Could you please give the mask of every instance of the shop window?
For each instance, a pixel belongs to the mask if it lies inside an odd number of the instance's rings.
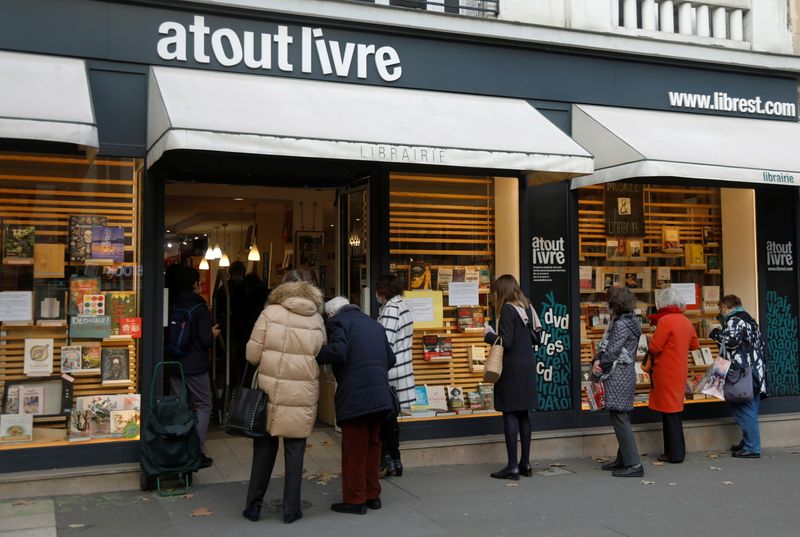
[[[492,309],[490,286],[500,266],[504,272],[516,272],[518,268],[518,206],[514,203],[501,201],[496,193],[517,190],[495,187],[499,183],[517,183],[514,178],[421,176],[392,174],[390,184],[390,269],[405,282],[405,298],[414,312],[415,319],[413,361],[418,398],[408,419],[460,416],[494,411],[492,385],[482,383],[483,361],[488,350],[483,341],[484,324],[491,321]],[[516,242],[508,248],[511,252],[496,252],[495,236],[506,226],[505,240],[516,236]],[[502,204],[505,217],[496,221],[496,214]]]
[[[0,153],[0,229],[2,233],[0,284],[0,389],[3,398],[0,419],[0,450],[43,445],[51,446],[79,441],[91,443],[139,438],[139,339],[142,331],[139,304],[141,273],[139,241],[141,160],[103,157],[93,161],[71,156]]]
[[[701,350],[688,353],[687,402],[719,401],[696,391],[698,383],[718,353],[717,344],[707,336],[713,328],[719,326],[718,302],[724,285],[755,307],[756,302],[754,213],[751,190],[621,183],[580,188],[578,193],[581,318],[581,381],[588,381],[591,360],[610,318],[604,291],[610,286],[627,286],[638,298],[637,312],[641,317],[643,335],[651,334],[654,329],[649,324],[648,315],[656,312],[655,295],[660,288],[671,286],[682,292],[687,304],[685,312],[692,323],[699,338]],[[744,278],[733,265],[723,276],[723,230],[733,230],[733,226],[744,226],[727,237],[725,252],[745,262],[749,256],[753,263],[744,268],[749,271]],[[647,405],[651,380],[640,367],[644,354],[639,352],[636,365],[637,372],[635,405]],[[589,408],[583,391],[583,409]],[[751,198],[750,207],[742,198]]]

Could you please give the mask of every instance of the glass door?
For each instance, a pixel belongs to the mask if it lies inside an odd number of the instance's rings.
[[[369,248],[369,208],[368,203],[369,193],[368,186],[364,184],[340,192],[341,246],[340,250],[343,254],[341,257],[342,263],[341,294],[349,299],[352,304],[357,304],[366,314],[370,313]]]

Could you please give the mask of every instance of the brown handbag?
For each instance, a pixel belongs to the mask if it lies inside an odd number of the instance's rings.
[[[498,337],[492,345],[489,352],[484,368],[483,377],[484,382],[495,383],[500,378],[502,371],[504,349],[502,345],[502,337]]]

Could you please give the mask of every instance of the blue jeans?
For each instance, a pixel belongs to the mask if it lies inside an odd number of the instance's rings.
[[[759,427],[758,419],[760,403],[760,394],[755,393],[753,400],[743,403],[728,403],[734,418],[742,430],[744,443],[743,450],[754,453],[760,453],[761,449]]]

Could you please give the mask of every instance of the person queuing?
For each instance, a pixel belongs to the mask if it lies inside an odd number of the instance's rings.
[[[601,466],[605,470],[611,471],[614,477],[642,477],[644,473],[630,421],[630,414],[633,409],[635,386],[635,368],[634,361],[641,332],[641,321],[634,311],[636,304],[636,298],[631,291],[623,287],[610,287],[607,291],[607,301],[612,314],[608,328],[598,346],[592,369],[593,376],[596,381],[602,381],[605,391],[605,401],[619,446],[615,460]]]
[[[520,476],[532,477],[532,468],[530,462],[531,429],[530,410],[537,408],[538,402],[536,383],[536,362],[533,355],[534,333],[542,327],[529,301],[522,292],[516,279],[511,275],[506,274],[497,278],[493,285],[499,320],[497,333],[487,324],[484,337],[486,343],[494,344],[500,337],[504,351],[501,375],[494,387],[495,409],[502,412],[507,456],[507,466],[489,475],[493,478],[519,480]],[[520,456],[517,460],[517,443],[519,437],[521,447]]]
[[[409,410],[411,405],[415,400],[415,386],[412,357],[413,320],[409,309],[402,297],[403,283],[397,275],[390,274],[379,277],[376,288],[376,297],[381,306],[377,320],[385,329],[387,338],[395,355],[396,365],[388,371],[389,384],[396,390],[401,410]],[[383,422],[381,429],[382,459],[381,475],[402,477],[403,469],[399,447],[399,426],[396,417],[393,416]]]
[[[315,422],[319,397],[319,368],[315,359],[326,340],[325,325],[322,317],[323,305],[322,294],[301,271],[290,271],[284,278],[283,283],[273,290],[264,309],[256,322],[246,346],[246,360],[257,368],[258,387],[267,394],[266,437],[254,438],[251,473],[243,516],[252,521],[258,521],[277,455],[279,438],[283,438],[285,473],[282,510],[284,522],[289,524],[302,517],[300,495],[305,447]]]
[[[343,501],[330,505],[334,512],[364,515],[369,509],[380,509],[382,505],[380,497],[381,489],[379,479],[381,450],[380,433],[382,423],[393,408],[393,401],[388,382],[388,370],[395,365],[396,359],[382,326],[343,297],[335,297],[325,304],[326,326],[328,340],[317,356],[318,364],[332,364],[337,386],[334,398],[337,423],[342,430],[341,458],[342,462],[341,484]]]
[[[685,302],[677,291],[671,288],[664,288],[657,293],[656,301],[659,309],[656,314],[650,316],[650,323],[657,328],[649,343],[648,349],[652,358],[648,364],[651,383],[649,402],[650,409],[661,413],[664,451],[657,459],[662,462],[681,463],[685,457],[685,441],[682,426],[681,414],[684,407],[685,390],[688,373],[688,352],[699,348],[698,338],[692,324],[683,313]]]
[[[724,296],[719,303],[720,313],[724,323],[722,329],[717,328],[710,332],[709,337],[718,343],[724,358],[732,362],[731,367],[750,366],[752,371],[754,398],[749,401],[736,403],[728,402],[732,414],[742,431],[742,439],[738,444],[731,446],[732,456],[740,458],[759,458],[761,449],[758,419],[761,398],[767,396],[766,367],[765,355],[766,346],[758,325],[753,317],[744,310],[741,299],[735,295],[730,294]]]

